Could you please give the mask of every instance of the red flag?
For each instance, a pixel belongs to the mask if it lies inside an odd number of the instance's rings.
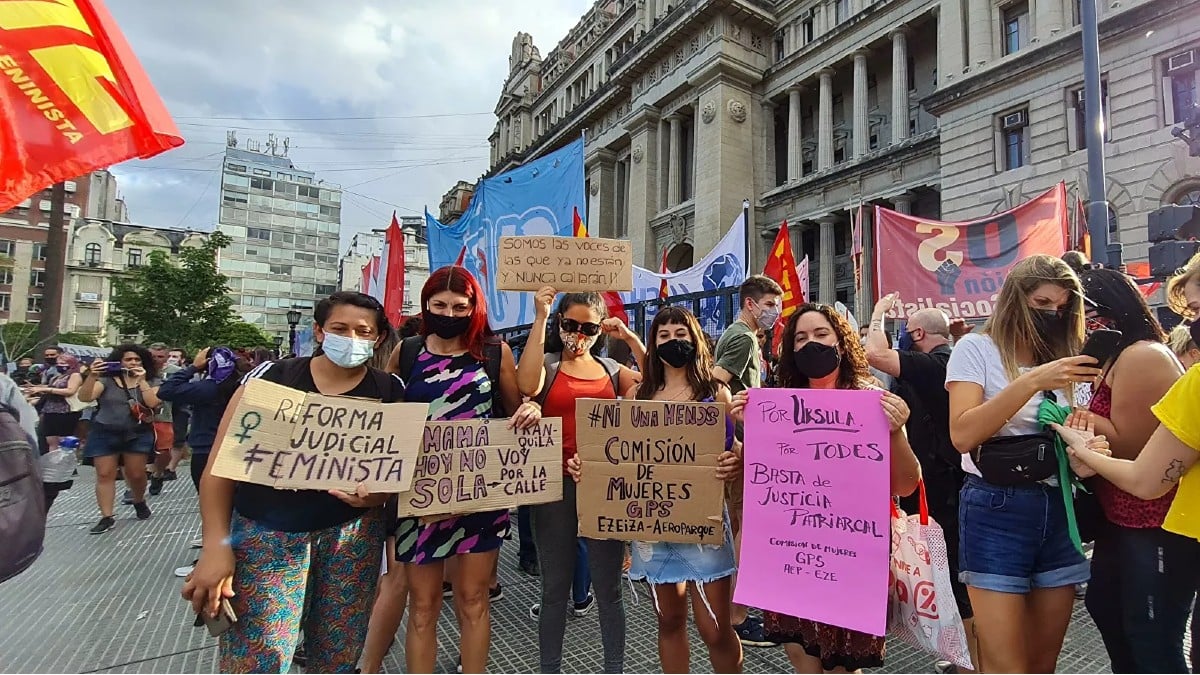
[[[404,299],[404,235],[394,212],[391,222],[385,234],[385,241],[380,266],[384,310],[389,322],[394,326],[399,324],[402,314]]]
[[[466,246],[464,245],[455,263],[455,266],[463,266],[465,261],[467,250]]]
[[[667,263],[667,251],[664,246],[661,259],[660,274],[665,276],[660,282],[659,295],[660,300],[669,297],[669,287],[665,275],[670,273]]]
[[[787,223],[784,220],[769,253],[762,273],[778,282],[783,290],[781,314],[774,328],[774,341],[777,346],[787,320],[794,311],[803,304],[805,300],[795,258],[791,246]]]
[[[184,143],[181,136],[115,22],[100,0],[57,0],[53,2],[15,1],[0,2],[0,155],[0,212],[5,211],[44,187],[135,157],[148,158]]]
[[[360,288],[361,292],[369,294],[372,278],[372,260],[368,258],[368,260],[361,269],[362,279]]]
[[[1071,243],[1075,250],[1081,252],[1091,261],[1091,237],[1088,227],[1086,211],[1083,202],[1076,196],[1076,215],[1077,241]]]
[[[601,293],[603,297],[610,317],[618,318],[628,325],[629,322],[628,315],[624,308],[624,302],[619,293],[612,291],[606,291]],[[588,238],[588,231],[586,225],[580,216],[577,207],[573,207],[573,227],[572,229],[574,238]]]

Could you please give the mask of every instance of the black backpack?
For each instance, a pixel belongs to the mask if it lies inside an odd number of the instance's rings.
[[[497,336],[489,336],[485,338],[483,351],[485,358],[484,365],[486,374],[492,385],[492,409],[494,418],[501,418],[507,416],[501,392],[500,379],[502,352],[502,341]],[[401,342],[398,363],[398,373],[402,380],[408,382],[417,359],[425,345],[425,336],[414,336],[405,339]]]
[[[8,405],[0,404],[0,543],[0,583],[10,579],[29,568],[42,552],[46,525],[45,498],[36,451],[30,444],[28,435],[20,425],[19,412]]]

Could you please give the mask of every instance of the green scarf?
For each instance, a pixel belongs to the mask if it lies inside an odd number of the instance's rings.
[[[1069,466],[1066,444],[1056,432],[1054,440],[1058,469],[1059,485],[1062,493],[1068,524],[1069,535],[1074,546],[1083,555],[1083,549],[1075,513],[1073,488],[1088,492],[1073,473]],[[1046,397],[1040,405],[1038,412],[1038,421],[1048,430],[1053,422],[1063,426],[1071,412],[1070,406],[1063,406]]]

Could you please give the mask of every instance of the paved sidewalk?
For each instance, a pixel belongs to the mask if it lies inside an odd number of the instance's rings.
[[[93,537],[86,533],[98,517],[93,497],[91,468],[82,467],[74,488],[60,496],[51,513],[44,556],[27,572],[0,586],[0,672],[65,673],[125,672],[217,673],[215,640],[196,627],[179,593],[181,581],[172,575],[173,568],[189,563],[195,552],[188,549],[188,542],[199,533],[196,497],[184,467],[179,480],[167,483],[163,494],[150,500],[154,517],[139,523],[128,505],[117,508],[118,526],[108,534]],[[493,639],[489,669],[493,672],[537,672],[536,624],[527,616],[530,605],[536,602],[539,582],[516,571],[516,539],[502,550],[501,576],[505,597],[493,605]],[[626,589],[628,620],[626,671],[659,672],[653,609],[643,585]],[[1108,673],[1108,662],[1099,637],[1080,602],[1059,665],[1060,673]],[[567,672],[597,672],[602,662],[597,618],[595,613],[568,623],[563,665]],[[880,673],[931,673],[934,659],[895,641],[890,641],[886,667]],[[791,672],[782,649],[746,649],[746,673]],[[457,632],[449,609],[441,616],[439,672],[455,672]],[[711,672],[703,644],[693,632],[692,661],[694,672]],[[385,663],[388,672],[402,672],[402,634]]]

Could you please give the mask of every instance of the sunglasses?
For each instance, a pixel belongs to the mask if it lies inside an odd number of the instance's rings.
[[[600,324],[588,322],[583,323],[567,318],[563,318],[560,322],[560,328],[562,332],[569,333],[581,333],[586,336],[590,337],[598,335],[602,329]]]

